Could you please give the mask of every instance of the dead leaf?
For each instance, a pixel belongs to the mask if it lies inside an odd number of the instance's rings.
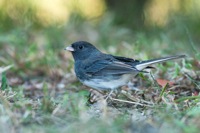
[[[157,82],[160,86],[165,87],[167,83],[168,84],[171,86],[175,85],[174,84],[174,82],[163,79],[156,79]]]

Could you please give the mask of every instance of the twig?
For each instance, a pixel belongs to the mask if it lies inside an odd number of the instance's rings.
[[[112,98],[111,100],[125,103],[134,104],[148,107],[154,107],[149,105],[148,105],[137,102],[127,101],[125,100]]]
[[[123,92],[121,93],[129,99],[136,102],[140,102],[152,105],[154,105],[154,103],[149,102],[142,99],[135,98],[129,94]]]
[[[169,90],[173,90],[177,88],[177,87],[182,88],[187,88],[187,86],[185,85],[175,85],[167,89]]]

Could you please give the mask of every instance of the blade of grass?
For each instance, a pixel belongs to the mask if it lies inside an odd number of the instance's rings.
[[[158,99],[157,102],[157,103],[161,102],[162,97],[166,89],[167,89],[168,83],[162,88],[162,89]]]
[[[162,88],[162,90],[160,94],[160,99],[162,97],[166,89],[167,89],[168,83]]]
[[[1,90],[6,90],[8,86],[7,81],[6,75],[4,71],[2,74],[1,85]]]
[[[194,52],[197,54],[199,53],[197,50],[197,48],[195,46],[191,36],[187,27],[185,25],[184,27],[186,31],[186,35],[187,34],[189,40],[189,44],[190,44]]]
[[[6,97],[2,95],[2,91],[0,91],[0,101],[3,105],[5,110],[12,122],[16,127],[19,125],[19,121],[17,119],[15,114],[13,113],[11,108],[12,108],[11,104],[10,103],[6,98]]]
[[[174,101],[177,102],[181,102],[187,100],[200,99],[200,96],[186,96],[188,97],[183,97],[176,100]]]
[[[183,74],[194,83],[198,88],[200,91],[200,85],[199,87],[200,82],[195,80],[196,79],[194,79],[187,73]]]
[[[6,71],[12,67],[14,66],[12,65],[7,66],[2,68],[1,66],[0,69],[0,74]]]

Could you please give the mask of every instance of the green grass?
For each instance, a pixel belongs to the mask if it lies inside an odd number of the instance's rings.
[[[87,21],[72,19],[68,24],[60,27],[56,26],[40,29],[36,29],[29,25],[22,27],[17,27],[0,33],[0,66],[5,67],[13,64],[13,67],[1,73],[0,108],[0,133],[15,132],[28,132],[26,133],[43,132],[53,133],[60,132],[79,132],[83,133],[96,132],[109,132],[120,133],[132,131],[142,131],[176,132],[195,133],[199,131],[200,106],[199,105],[200,100],[199,95],[193,97],[194,90],[199,91],[199,56],[197,52],[200,48],[193,42],[192,37],[187,38],[189,33],[183,33],[175,29],[172,33],[171,29],[154,33],[146,32],[134,32],[127,28],[114,26],[111,17],[104,17],[100,23],[91,23]],[[82,84],[77,81],[73,72],[73,60],[71,54],[65,51],[64,48],[77,40],[86,40],[96,45],[98,48],[107,53],[135,58],[140,60],[161,57],[168,55],[179,54],[187,54],[189,58],[157,65],[157,69],[152,72],[155,77],[176,82],[176,87],[170,86],[161,87],[154,82],[148,74],[138,76],[139,88],[143,91],[138,93],[134,91],[129,92],[136,98],[145,100],[154,103],[153,107],[135,105],[115,102],[114,104],[107,105],[103,102],[88,106],[87,102],[88,90]],[[188,45],[189,41],[193,45]],[[191,75],[187,77],[186,73]],[[182,38],[179,36],[186,35]]]

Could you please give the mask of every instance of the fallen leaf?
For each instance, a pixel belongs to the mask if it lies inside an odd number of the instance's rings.
[[[171,86],[175,85],[174,84],[174,82],[163,79],[156,79],[157,82],[160,86],[165,87],[167,83],[168,84]]]

